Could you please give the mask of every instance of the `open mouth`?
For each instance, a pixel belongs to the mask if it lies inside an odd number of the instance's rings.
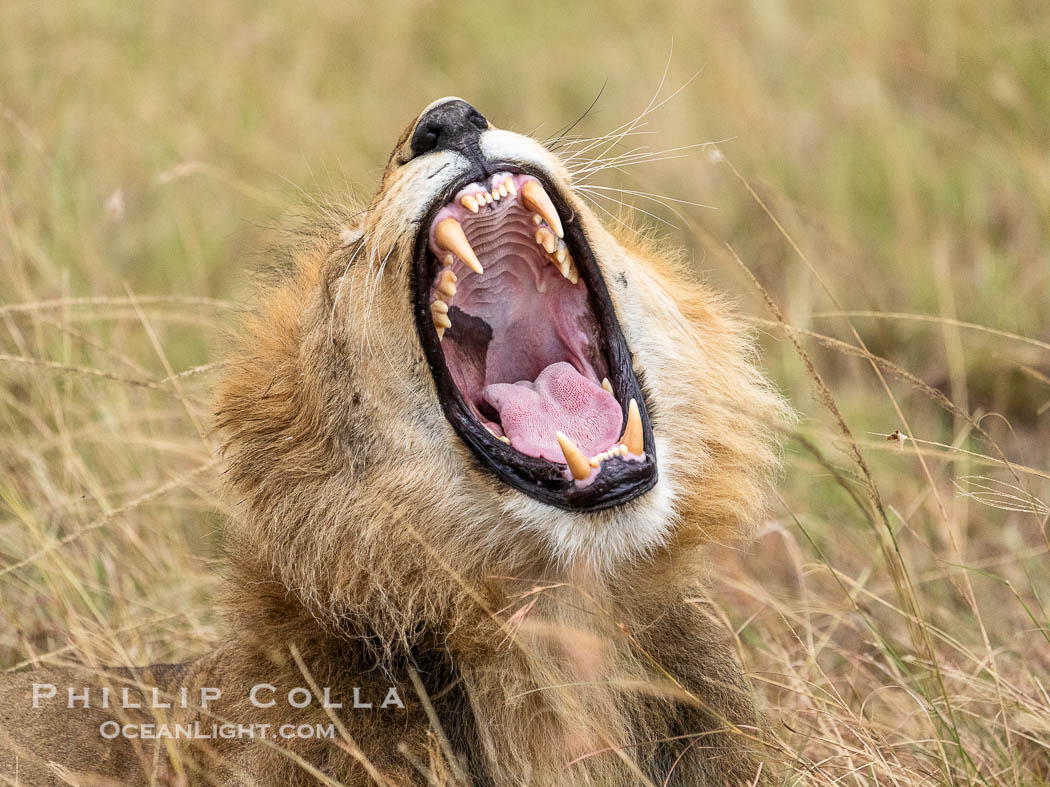
[[[539,500],[568,510],[598,510],[627,502],[654,486],[657,474],[653,437],[645,402],[604,281],[582,228],[564,198],[539,175],[505,165],[497,173],[453,186],[451,199],[436,201],[417,239],[414,301],[419,332],[447,419],[477,456],[506,483]]]

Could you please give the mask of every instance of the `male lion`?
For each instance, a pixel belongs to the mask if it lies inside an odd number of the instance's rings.
[[[228,528],[227,641],[194,663],[133,669],[48,668],[7,677],[0,690],[0,772],[23,783],[402,784],[546,785],[749,784],[760,778],[761,730],[738,665],[702,597],[704,543],[746,536],[761,511],[779,458],[774,433],[787,408],[755,368],[748,338],[716,297],[680,273],[657,244],[603,227],[575,192],[565,163],[529,137],[495,128],[468,103],[449,97],[428,106],[398,142],[370,206],[318,230],[310,246],[296,250],[294,272],[266,290],[243,335],[219,394],[217,418],[236,515]]]

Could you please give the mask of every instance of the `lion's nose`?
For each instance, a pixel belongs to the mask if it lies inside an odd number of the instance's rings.
[[[488,128],[488,121],[481,113],[463,99],[451,98],[437,103],[426,110],[417,123],[410,144],[413,158],[435,150],[449,150],[461,153],[469,158],[480,158],[479,142],[480,134]]]

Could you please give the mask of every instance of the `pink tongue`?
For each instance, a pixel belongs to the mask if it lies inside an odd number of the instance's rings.
[[[598,385],[585,378],[569,363],[562,361],[546,366],[534,382],[498,383],[486,385],[482,392],[486,401],[498,411],[504,432],[515,449],[528,455],[558,462],[566,461],[555,436],[556,431],[564,432],[586,456],[592,456],[612,446],[619,437],[622,420],[622,411],[615,398]]]

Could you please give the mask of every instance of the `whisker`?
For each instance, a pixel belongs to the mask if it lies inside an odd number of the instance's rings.
[[[366,236],[362,236],[359,240],[356,248],[350,256],[345,267],[338,286],[336,296],[333,300],[330,316],[329,337],[330,342],[334,339],[334,322],[337,308],[345,281],[347,275],[352,264],[366,243]]]
[[[666,206],[664,200],[675,203],[703,208],[716,209],[715,206],[653,193],[643,191],[591,184],[586,184],[584,188],[601,190],[606,191],[615,191],[636,196],[647,198]]]
[[[623,208],[639,212],[669,227],[674,228],[674,224],[653,213],[635,205],[629,205],[622,201],[608,195],[600,193],[589,192],[589,187],[583,185],[579,190],[590,195],[588,196],[604,199],[619,205]],[[676,211],[673,212],[684,222],[686,220]],[[622,226],[628,227],[629,225],[617,219]]]

